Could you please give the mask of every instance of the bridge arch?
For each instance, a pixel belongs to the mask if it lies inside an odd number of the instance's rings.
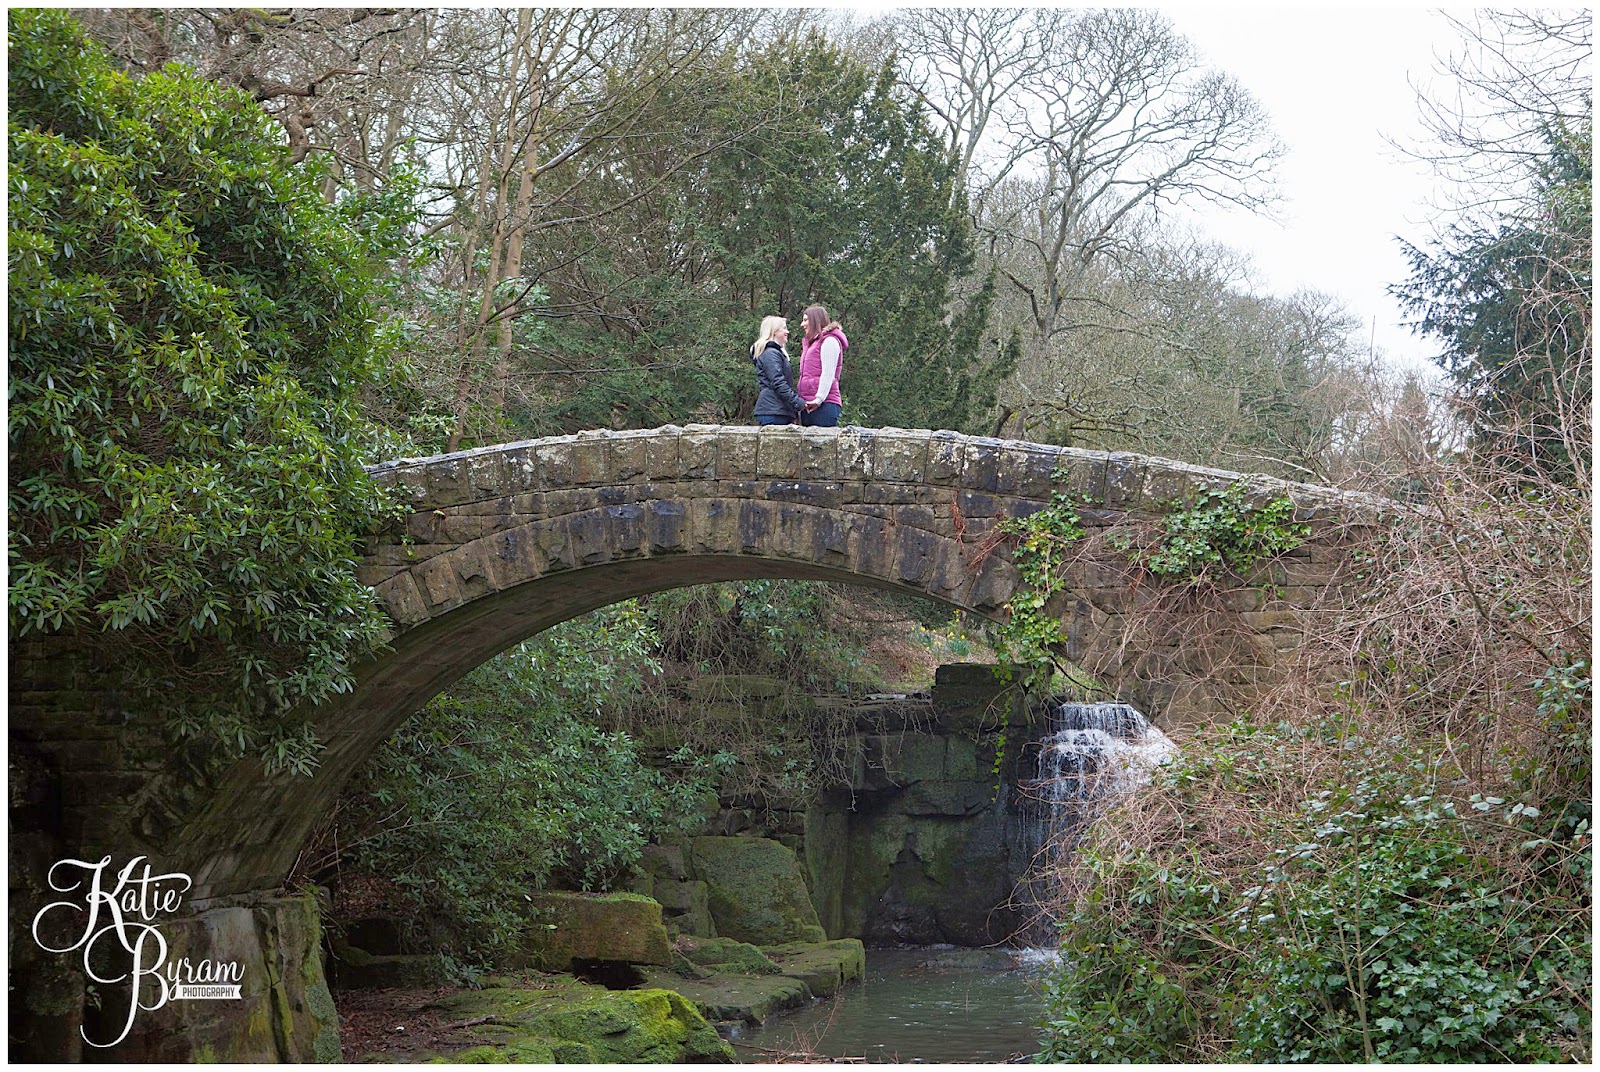
[[[1016,569],[992,533],[1001,518],[1031,515],[1062,490],[1091,504],[1080,510],[1089,526],[1107,526],[1126,516],[1155,516],[1201,491],[1247,481],[1254,496],[1289,496],[1316,533],[1297,559],[1281,564],[1281,605],[1258,619],[1265,678],[1273,655],[1298,639],[1297,617],[1330,583],[1350,521],[1372,515],[1372,500],[1339,491],[1150,458],[928,431],[670,426],[647,431],[587,432],[373,466],[372,477],[394,489],[409,509],[403,521],[370,543],[358,568],[393,618],[388,650],[364,667],[356,690],[319,708],[318,725],[327,747],[315,778],[266,777],[254,762],[234,764],[173,846],[197,870],[197,882],[219,894],[280,883],[312,828],[361,761],[429,698],[490,657],[553,624],[634,595],[717,580],[784,578],[846,581],[914,593],[997,619],[1017,585]],[[1207,703],[1206,681],[1183,679],[1179,650],[1129,663],[1111,642],[1128,596],[1121,581],[1089,572],[1051,605],[1069,635],[1069,655],[1163,722],[1181,718]]]
[[[1249,672],[1269,683],[1277,654],[1298,644],[1305,618],[1337,579],[1347,543],[1381,515],[1376,500],[1325,488],[1190,466],[1154,458],[933,432],[892,429],[738,428],[694,425],[641,431],[587,432],[373,466],[373,478],[393,488],[408,508],[402,520],[370,541],[357,568],[392,617],[388,649],[361,667],[356,688],[315,711],[325,750],[314,778],[267,774],[256,760],[212,760],[197,768],[137,734],[112,701],[83,709],[84,686],[60,687],[61,650],[32,640],[13,651],[13,725],[72,788],[61,823],[65,839],[83,852],[144,853],[193,875],[196,899],[277,888],[351,773],[405,720],[438,691],[501,650],[555,623],[633,595],[702,582],[766,577],[848,581],[916,593],[980,615],[999,617],[1018,580],[1006,547],[993,538],[1000,519],[1035,513],[1063,491],[1088,504],[1079,510],[1091,531],[1130,517],[1154,517],[1200,492],[1245,481],[1255,497],[1288,496],[1313,532],[1310,542],[1273,567],[1274,596],[1240,615],[1261,655]],[[1180,645],[1129,655],[1118,630],[1132,608],[1125,579],[1090,563],[1047,608],[1065,624],[1071,658],[1168,728],[1207,711],[1217,691]]]

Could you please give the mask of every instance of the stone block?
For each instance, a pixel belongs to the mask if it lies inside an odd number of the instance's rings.
[[[932,579],[932,556],[939,542],[937,537],[926,531],[901,525],[895,527],[894,576],[900,583],[917,588],[926,588]]]
[[[739,550],[744,553],[755,553],[767,550],[772,547],[777,526],[776,509],[769,503],[745,500],[739,503],[738,516]]]
[[[504,482],[498,490],[499,494],[517,497],[538,492],[541,487],[538,463],[534,448],[529,445],[520,445],[506,449],[502,454],[501,474]]]
[[[929,449],[927,433],[883,432],[876,436],[868,468],[867,479],[873,483],[921,483]]]
[[[929,437],[927,459],[923,476],[928,482],[946,485],[954,484],[959,478],[962,464],[963,442],[954,432],[937,431]]]
[[[651,481],[676,480],[682,475],[679,453],[679,430],[673,426],[667,426],[644,438],[646,457],[646,475]]]
[[[773,481],[762,490],[763,497],[773,501],[789,502],[822,508],[835,509],[843,505],[842,485],[836,482]]]
[[[831,997],[847,983],[863,979],[865,975],[865,951],[860,939],[846,938],[824,943],[796,943],[771,948],[766,951],[776,963],[783,975],[803,981],[815,998]]]
[[[1106,498],[1106,484],[1107,464],[1110,457],[1109,452],[1062,448],[1056,460],[1056,470],[1060,475],[1055,478],[1058,488],[1079,499],[1094,503],[1104,502]]]
[[[751,480],[757,477],[757,458],[760,440],[759,429],[755,427],[745,428],[724,428],[718,436],[716,474],[719,480]]]
[[[1156,459],[1147,459],[1145,467],[1145,484],[1142,501],[1148,508],[1169,503],[1191,504],[1204,490],[1221,492],[1240,480],[1240,474]]]
[[[631,503],[621,505],[605,507],[604,514],[609,530],[609,544],[614,555],[624,557],[641,552],[648,542],[645,518],[645,509],[641,505]]]
[[[402,626],[409,626],[421,623],[430,617],[428,606],[412,575],[408,570],[375,587],[375,593],[392,619]]]
[[[738,1058],[689,999],[662,986],[672,978],[664,972],[648,988],[612,991],[580,986],[543,988],[497,987],[461,992],[434,1002],[429,1008],[443,1010],[447,1019],[478,1023],[468,1034],[484,1042],[442,1059],[457,1064],[496,1063],[527,1065],[564,1064],[631,1065],[734,1063]]]
[[[1054,450],[1029,446],[1013,446],[1003,451],[997,460],[995,488],[999,494],[1037,500],[1047,500],[1058,488],[1054,472],[1059,460],[1059,453]]]
[[[1131,509],[1144,505],[1146,459],[1140,455],[1120,453],[1108,454],[1106,465],[1104,501],[1106,506],[1123,509]]]
[[[807,483],[834,482],[842,479],[837,463],[839,454],[837,434],[823,429],[803,429],[796,435],[799,456],[796,474],[797,478]]]
[[[455,574],[457,595],[462,601],[470,601],[494,590],[487,559],[489,554],[489,545],[486,540],[469,542],[457,548],[444,557]]]
[[[824,937],[795,852],[770,839],[727,837],[702,837],[691,840],[691,872],[707,884],[710,908],[718,934],[759,945],[799,941],[820,941]]]
[[[647,532],[647,542],[650,553],[655,554],[686,550],[689,534],[689,515],[684,503],[665,500],[653,500],[648,503],[644,522]]]
[[[671,951],[660,904],[653,899],[628,893],[596,894],[547,890],[528,893],[530,918],[508,967],[529,967],[545,971],[568,971],[575,961],[589,961],[665,965],[671,962]]]
[[[801,439],[786,427],[776,426],[761,430],[758,436],[756,476],[762,479],[780,479],[795,480],[799,478],[803,454]]]
[[[680,479],[688,481],[715,479],[718,473],[718,451],[719,437],[714,433],[686,430],[679,438]]]
[[[978,568],[972,582],[971,595],[971,609],[979,613],[994,613],[1005,606],[1015,591],[1019,578],[1015,567],[1008,561],[995,554],[985,559]]]
[[[548,559],[540,544],[537,525],[524,525],[488,536],[483,559],[493,588],[498,591],[538,577],[546,571]]]
[[[836,467],[832,475],[838,480],[850,482],[869,482],[870,478],[875,433],[868,430],[852,427],[842,430],[836,437],[837,444]]]
[[[1001,463],[1001,441],[987,437],[970,437],[965,445],[962,460],[962,469],[959,480],[960,486],[966,490],[992,494],[997,492],[998,470]]]
[[[592,510],[573,515],[561,522],[567,537],[564,553],[565,560],[574,567],[594,565],[608,560],[613,557],[612,533],[608,518],[602,510]]]
[[[776,975],[781,973],[780,966],[755,945],[730,938],[723,938],[689,939],[677,943],[677,950],[689,961],[698,966],[732,974]]]
[[[892,548],[889,542],[892,531],[883,519],[857,514],[850,519],[850,567],[855,572],[874,577],[885,577],[889,575]]]
[[[991,781],[936,781],[918,783],[909,787],[898,804],[899,810],[907,815],[920,817],[937,816],[952,818],[965,818],[978,816],[995,805],[997,788]]]
[[[645,436],[651,434],[634,431],[614,432],[609,441],[608,473],[612,482],[618,484],[632,482],[649,474],[648,450],[649,441]]]
[[[572,463],[572,482],[577,485],[590,487],[613,483],[610,469],[611,433],[604,431],[585,431],[577,434],[570,448]]]
[[[593,509],[600,505],[598,492],[594,490],[580,489],[565,489],[548,492],[544,494],[545,517],[552,519]]]
[[[639,867],[646,873],[657,877],[674,881],[683,881],[689,878],[683,845],[646,844],[642,849]]]
[[[540,488],[548,490],[570,488],[574,482],[574,461],[572,447],[577,437],[568,435],[542,439],[533,447],[533,458]]]

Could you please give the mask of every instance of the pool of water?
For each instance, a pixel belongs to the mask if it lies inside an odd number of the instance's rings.
[[[824,1057],[853,1057],[875,1063],[1000,1063],[1037,1051],[1037,1026],[1042,1014],[1038,967],[1025,967],[1015,952],[999,950],[868,950],[866,980],[845,988],[836,998],[774,1017],[766,1025],[731,1040],[742,1061],[749,1063],[773,1062],[785,1054],[809,1053]]]

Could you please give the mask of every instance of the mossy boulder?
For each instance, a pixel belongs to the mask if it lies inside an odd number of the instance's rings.
[[[865,978],[865,950],[860,940],[851,938],[822,943],[797,943],[765,950],[783,975],[804,982],[814,997],[830,997],[847,983]]]
[[[453,995],[433,1006],[467,1018],[492,1014],[494,1021],[471,1029],[470,1034],[482,1043],[434,1060],[456,1063],[571,1063],[600,1064],[685,1063],[731,1063],[735,1055],[693,1003],[671,989],[608,991],[576,985],[547,990],[499,988]]]
[[[819,943],[793,943],[764,949],[720,938],[683,951],[685,956],[697,956],[704,966],[697,977],[673,977],[661,972],[647,972],[648,984],[672,987],[699,1008],[713,1022],[761,1025],[773,1014],[837,992],[845,983],[863,978],[865,970],[865,952],[859,940],[851,939]]]
[[[587,1002],[557,1009],[539,1016],[534,1023],[543,1032],[556,1038],[585,1043],[593,1052],[596,1063],[665,1063],[733,1060],[732,1051],[690,1001],[673,990],[661,989],[614,992]]]
[[[695,880],[676,881],[662,878],[653,878],[652,895],[662,906],[663,919],[669,934],[674,937],[685,935],[710,938],[716,935],[715,925],[709,907],[709,895],[706,883]]]
[[[690,842],[691,869],[696,877],[706,883],[709,908],[718,935],[758,945],[774,945],[797,941],[819,941],[826,940],[794,850],[770,839],[735,837],[697,837]]]
[[[508,958],[508,967],[530,967],[545,971],[569,971],[575,962],[592,961],[658,965],[670,964],[671,952],[660,904],[654,899],[631,893],[592,894],[562,891],[541,891],[529,895],[531,916],[518,952]]]
[[[719,973],[705,979],[685,979],[662,972],[648,972],[647,984],[673,987],[676,992],[691,1002],[712,1022],[761,1025],[775,1012],[800,1006],[812,999],[811,991],[802,980],[783,975],[767,975]]]
[[[687,960],[699,966],[721,972],[740,974],[780,974],[780,967],[756,946],[728,938],[681,939],[675,947]]]

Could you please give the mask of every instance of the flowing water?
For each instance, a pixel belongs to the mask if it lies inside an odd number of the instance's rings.
[[[797,1054],[864,1059],[870,1062],[1001,1063],[1036,1053],[1043,1011],[1041,976],[1054,962],[1055,931],[1048,910],[1053,883],[1049,871],[1071,847],[1082,827],[1106,801],[1147,781],[1152,770],[1175,752],[1174,743],[1134,708],[1125,704],[1049,702],[1049,731],[1038,743],[1034,778],[1018,785],[1027,857],[1034,865],[1019,885],[1018,900],[1033,907],[1034,925],[1021,936],[1029,947],[1013,950],[869,949],[866,978],[861,985],[846,987],[836,999],[776,1018],[769,1024],[732,1041],[745,1062],[763,1062]]]
[[[1016,1056],[1032,1054],[1038,1050],[1037,1026],[1042,1014],[1038,972],[1020,963],[1017,953],[1001,950],[877,949],[867,951],[867,979],[840,992],[838,997],[774,1019],[766,1025],[732,1041],[743,1062],[775,1061],[779,1055],[806,1052],[825,1057],[863,1058],[872,1063],[1003,1063]]]

